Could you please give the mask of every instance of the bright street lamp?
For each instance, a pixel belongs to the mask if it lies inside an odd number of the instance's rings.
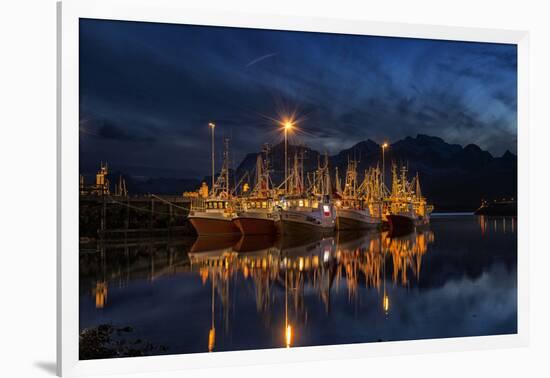
[[[287,158],[288,150],[288,131],[292,129],[294,126],[291,120],[286,120],[283,124],[284,133],[285,151],[285,175],[284,179],[285,185],[285,196],[288,192],[288,185],[287,181],[288,175],[288,156]]]

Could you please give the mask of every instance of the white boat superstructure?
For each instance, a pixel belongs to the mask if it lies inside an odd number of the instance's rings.
[[[269,145],[265,144],[263,150],[263,159],[261,154],[257,155],[256,170],[256,183],[250,196],[246,196],[241,198],[239,209],[233,218],[233,222],[243,235],[266,235],[275,233],[275,195],[269,172],[269,161],[268,157],[269,151]]]
[[[219,176],[210,193],[208,199],[198,198],[193,200],[191,204],[191,209],[188,218],[199,236],[212,235],[222,235],[239,234],[239,229],[233,224],[232,219],[234,215],[233,202],[231,195],[229,184],[229,139],[225,138],[224,158],[222,167]]]
[[[294,235],[299,236],[305,233],[324,233],[333,231],[336,224],[336,212],[334,207],[328,199],[302,198],[292,198],[282,200],[279,210],[276,215],[275,222],[278,232],[284,235]]]
[[[370,171],[365,174],[365,179],[362,184],[358,187],[357,172],[358,161],[354,160],[348,160],[345,183],[342,191],[337,169],[336,172],[336,189],[337,193],[341,198],[336,201],[336,227],[340,230],[346,230],[376,228],[381,225],[381,202],[374,200],[374,194],[370,187],[377,188],[379,185],[374,181],[379,175],[374,174],[379,171]]]
[[[310,181],[311,184],[308,190],[304,190],[303,173],[303,158],[299,159],[296,153],[294,161],[294,167],[291,174],[287,179],[291,184],[288,196],[283,196],[279,201],[278,210],[276,215],[275,222],[278,232],[284,235],[294,235],[299,236],[305,233],[317,233],[321,234],[331,232],[335,229],[336,221],[336,212],[331,199],[331,188],[329,171],[328,166],[328,156],[325,156],[325,163],[321,167],[320,163],[317,170]]]
[[[428,205],[425,197],[422,196],[418,173],[413,180],[407,181],[407,168],[403,165],[400,176],[397,172],[397,165],[392,165],[392,189],[391,194],[387,201],[389,210],[387,217],[391,230],[395,232],[404,231],[408,231],[417,226],[429,224],[430,219],[430,215],[433,209],[433,205]]]

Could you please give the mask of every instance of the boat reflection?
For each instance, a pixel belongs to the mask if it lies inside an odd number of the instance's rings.
[[[498,233],[502,233],[506,234],[508,232],[512,233],[516,233],[517,226],[516,225],[517,221],[517,217],[513,216],[492,216],[480,215],[476,217],[481,230],[482,235],[486,236],[485,235],[490,232]]]
[[[369,231],[360,233],[338,232],[330,236],[314,238],[267,238],[263,236],[218,238],[144,239],[81,243],[79,261],[80,325],[82,329],[106,323],[128,325],[138,330],[149,342],[169,347],[169,353],[184,353],[368,342],[508,333],[515,332],[515,297],[517,218],[470,216],[436,216],[426,230],[417,228],[415,232],[399,236],[382,231]],[[498,305],[506,309],[506,324],[496,327],[501,318],[490,309]],[[437,311],[419,311],[427,301],[440,304]],[[447,327],[453,317],[462,320],[454,327]],[[506,290],[506,298],[499,297]]]
[[[214,308],[214,296],[216,292],[224,309],[223,321],[227,325],[229,321],[229,283],[234,276],[252,281],[255,292],[256,308],[268,326],[278,307],[274,298],[284,289],[284,320],[282,345],[290,347],[296,337],[296,327],[307,325],[308,313],[304,299],[306,291],[313,290],[317,293],[327,314],[331,311],[331,292],[338,291],[341,285],[346,287],[348,292],[348,301],[351,303],[357,295],[359,284],[378,291],[382,288],[382,310],[388,315],[390,303],[389,295],[386,289],[386,274],[391,266],[391,277],[394,284],[408,286],[411,276],[418,281],[420,276],[422,258],[428,250],[428,245],[435,240],[432,231],[426,230],[398,237],[390,237],[386,232],[380,233],[357,234],[339,233],[334,236],[311,240],[289,239],[269,240],[263,237],[243,237],[231,247],[220,248],[198,251],[197,244],[204,245],[204,241],[198,240],[192,248],[189,257],[192,271],[198,271],[205,286],[209,281],[212,288],[212,308]],[[209,338],[209,349],[213,345],[212,336],[214,327],[213,322]]]
[[[251,281],[257,313],[266,327],[281,327],[280,346],[300,345],[298,329],[307,327],[308,318],[316,305],[306,301],[307,294],[316,293],[315,298],[326,314],[331,313],[331,296],[339,293],[341,289],[347,290],[347,300],[350,305],[357,299],[360,285],[373,290],[380,295],[381,310],[387,315],[390,309],[390,285],[410,286],[411,280],[419,281],[423,256],[427,253],[429,244],[434,241],[434,235],[429,229],[398,237],[390,236],[387,232],[349,233],[341,232],[329,237],[311,238],[284,238],[274,239],[263,236],[221,237],[200,237],[190,241],[162,243],[120,244],[100,247],[95,251],[82,252],[81,261],[89,267],[93,267],[92,272],[81,271],[81,279],[87,281],[97,309],[104,309],[107,305],[108,284],[120,289],[132,280],[145,278],[151,282],[163,276],[177,274],[197,275],[210,296],[210,325],[207,342],[209,352],[215,350],[216,340],[216,316],[223,330],[227,333],[232,317],[236,316],[233,296],[251,295],[246,292],[237,292],[233,289],[235,280]]]

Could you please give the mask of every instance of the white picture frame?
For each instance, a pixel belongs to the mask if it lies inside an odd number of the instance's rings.
[[[57,282],[58,298],[57,311],[57,373],[63,376],[165,371],[204,367],[215,367],[314,360],[357,358],[373,356],[527,346],[529,333],[528,236],[528,98],[528,62],[529,34],[523,31],[480,29],[440,26],[386,23],[352,20],[285,17],[273,14],[249,14],[238,12],[221,12],[187,9],[179,1],[157,0],[112,0],[107,2],[85,1],[69,1],[58,4],[58,88],[57,95],[58,109],[57,160],[58,164],[57,191],[58,206],[57,223]],[[78,18],[86,18],[267,29],[435,39],[516,44],[518,56],[518,277],[518,333],[513,335],[491,336],[344,345],[318,346],[284,349],[255,350],[214,353],[204,353],[82,361],[78,359],[79,324],[78,309],[78,223],[79,133],[77,125],[79,120]]]

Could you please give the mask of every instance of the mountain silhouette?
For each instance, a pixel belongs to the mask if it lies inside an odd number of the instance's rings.
[[[450,144],[437,137],[419,134],[415,137],[407,137],[392,144],[385,151],[385,167],[386,185],[391,186],[391,163],[408,166],[410,179],[418,173],[423,193],[431,204],[434,204],[436,212],[456,211],[472,211],[478,208],[482,199],[517,198],[517,156],[507,150],[501,157],[495,157],[475,144],[470,144],[463,147],[457,144]],[[197,190],[201,182],[211,183],[211,176],[206,176],[201,179],[163,178],[139,178],[116,171],[109,175],[112,191],[119,176],[124,176],[130,194],[144,194],[148,193],[181,195],[185,191]],[[348,159],[359,160],[358,167],[359,180],[363,179],[364,171],[370,167],[382,166],[382,150],[379,144],[369,139],[358,143],[334,155],[328,156],[330,170],[333,178],[338,166],[340,180],[344,180]],[[319,163],[324,161],[325,154],[305,146],[288,145],[289,173],[296,153],[304,158],[304,172],[313,172]],[[253,184],[257,157],[260,151],[247,154],[235,170],[230,170],[230,181],[233,187],[246,173],[250,177],[242,182]],[[269,156],[272,181],[277,185],[283,181],[284,173],[284,142],[271,147]],[[94,175],[88,173],[85,178],[88,185],[95,181]]]
[[[390,145],[385,151],[385,167],[386,183],[389,187],[391,180],[391,163],[408,166],[410,178],[418,172],[423,193],[435,207],[435,211],[473,211],[479,206],[482,199],[516,198],[517,192],[517,156],[507,151],[500,157],[495,157],[475,144],[470,144],[463,147],[457,144],[450,144],[437,137],[419,134],[415,138],[407,137]],[[382,157],[381,146],[372,140],[365,140],[328,158],[332,174],[338,166],[339,177],[343,180],[348,159],[354,159],[359,161],[358,167],[359,179],[362,180],[364,171],[369,167],[382,166]],[[304,151],[304,172],[316,170],[318,159],[325,159],[322,153],[306,147],[288,145],[289,166],[291,168],[295,152]],[[273,182],[280,183],[284,175],[284,144],[280,143],[272,147],[270,157]],[[236,177],[240,177],[248,171],[252,178],[258,153],[248,153],[236,170]]]

